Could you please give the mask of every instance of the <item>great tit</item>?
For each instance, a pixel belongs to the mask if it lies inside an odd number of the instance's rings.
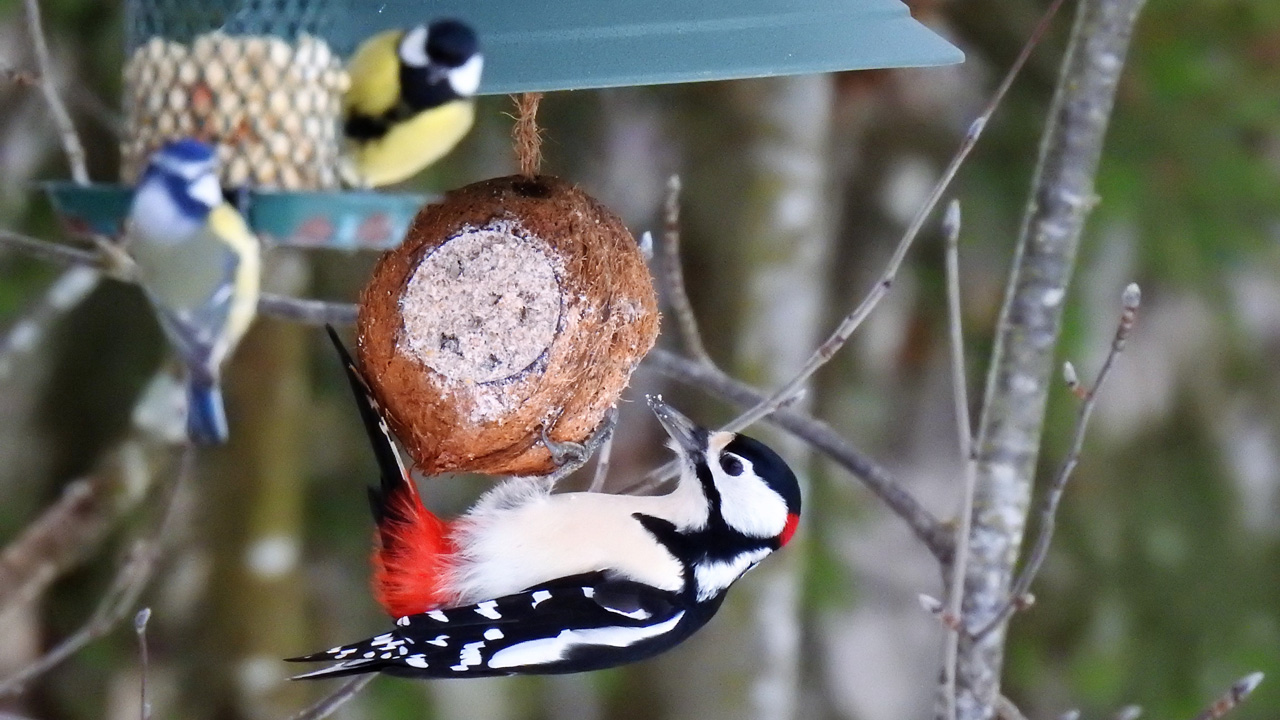
[[[342,171],[352,185],[374,187],[405,181],[449,152],[464,137],[474,122],[474,96],[480,84],[483,62],[475,32],[462,21],[443,19],[407,30],[392,30],[374,36],[361,45],[347,66],[351,82],[343,101],[343,126],[348,145]]]

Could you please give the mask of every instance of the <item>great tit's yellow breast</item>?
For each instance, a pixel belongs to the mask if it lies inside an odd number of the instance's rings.
[[[357,171],[365,183],[372,186],[388,185],[407,179],[445,155],[466,135],[474,121],[474,102],[470,100],[456,100],[422,112],[402,122],[395,124],[382,137],[354,145],[351,153]]]
[[[350,83],[349,88],[343,98],[343,115],[353,112],[374,117],[379,117],[397,105],[400,95],[398,45],[403,34],[403,30],[390,30],[371,37],[359,47],[347,66]]]

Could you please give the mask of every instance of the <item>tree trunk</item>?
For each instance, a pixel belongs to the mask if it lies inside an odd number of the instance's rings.
[[[998,327],[976,445],[977,479],[963,617],[971,630],[981,628],[993,618],[1007,599],[1027,518],[1046,404],[1055,369],[1054,351],[1060,333],[1063,308],[1085,219],[1095,202],[1094,181],[1117,86],[1133,27],[1144,0],[1081,0],[1041,147],[1039,162]],[[965,720],[984,720],[993,716],[993,705],[998,697],[1007,628],[1003,622],[976,642],[962,636],[958,666],[958,716]]]

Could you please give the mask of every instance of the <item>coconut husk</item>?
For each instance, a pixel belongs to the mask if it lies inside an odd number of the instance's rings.
[[[449,193],[441,203],[426,206],[414,220],[401,247],[382,256],[360,301],[357,348],[365,373],[397,436],[424,472],[465,471],[496,474],[543,474],[556,468],[540,434],[558,442],[584,442],[616,402],[634,369],[656,340],[659,318],[652,280],[632,235],[615,214],[571,184],[551,176],[514,176],[483,181]]]

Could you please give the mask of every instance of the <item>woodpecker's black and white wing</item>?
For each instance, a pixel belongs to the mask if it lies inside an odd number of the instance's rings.
[[[647,658],[674,646],[704,624],[716,608],[684,602],[683,596],[631,581],[606,579],[600,572],[558,581],[490,601],[399,618],[394,630],[361,642],[290,660],[307,662],[334,661],[335,665],[298,676],[294,679],[333,677],[373,672],[412,677],[437,678],[570,673],[607,668]]]

